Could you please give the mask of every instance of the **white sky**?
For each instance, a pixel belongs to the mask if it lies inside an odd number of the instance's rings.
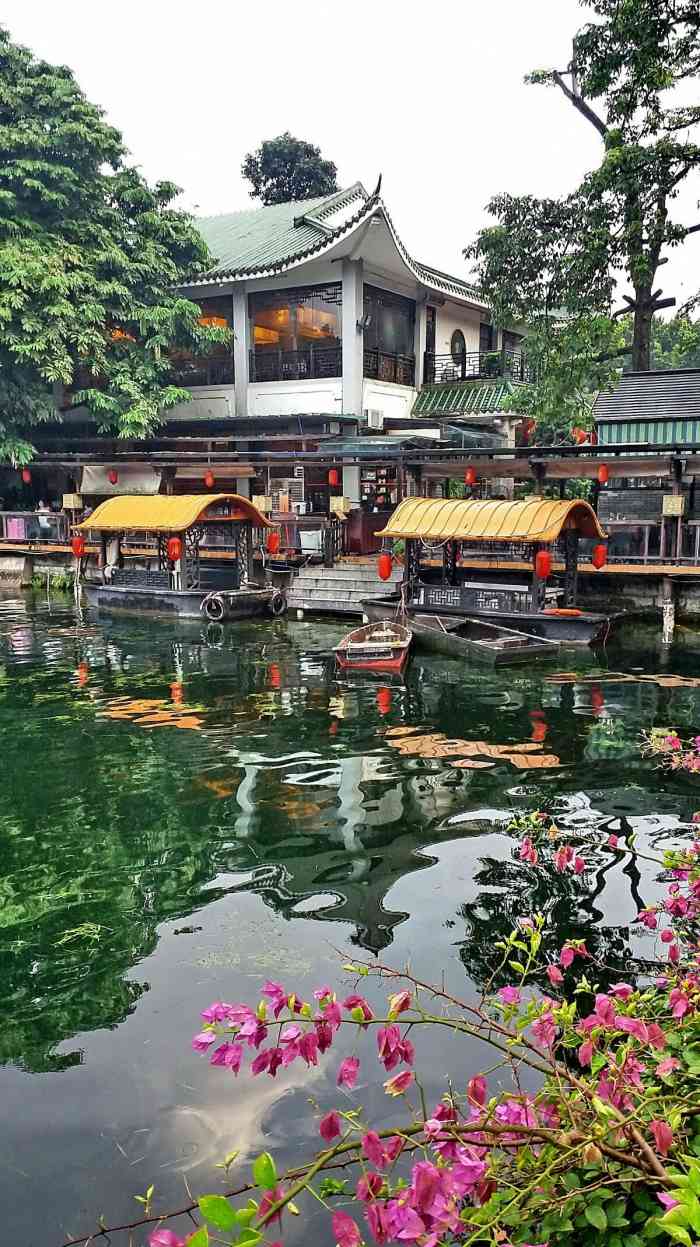
[[[197,4],[176,0],[60,0],[1,0],[0,20],[16,39],[50,62],[70,64],[87,96],[102,106],[149,179],[169,178],[182,187],[184,205],[203,215],[255,205],[239,172],[245,153],[284,130],[315,143],[336,163],[341,186],[360,179],[369,190],[383,172],[382,192],[401,237],[417,259],[462,276],[467,272],[460,250],[486,221],[485,204],[497,192],[557,195],[568,192],[599,159],[599,138],[556,89],[524,85],[523,76],[532,69],[567,64],[573,34],[587,17],[577,0],[412,0],[361,0],[300,4],[282,0]],[[697,233],[660,273],[660,284],[681,302],[700,287],[700,237]],[[678,201],[677,218],[688,223],[699,220],[697,184]]]

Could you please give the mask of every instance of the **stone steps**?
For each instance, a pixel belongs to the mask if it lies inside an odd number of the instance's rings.
[[[381,581],[377,574],[375,561],[371,563],[354,565],[341,564],[331,568],[312,566],[300,569],[287,592],[289,610],[302,610],[310,612],[335,613],[361,616],[363,612],[361,604],[363,599],[389,592],[402,581],[402,569],[396,566],[389,581]]]

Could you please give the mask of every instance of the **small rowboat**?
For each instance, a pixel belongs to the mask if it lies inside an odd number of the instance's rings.
[[[343,670],[354,670],[384,673],[401,674],[406,666],[412,641],[412,632],[407,627],[389,620],[381,620],[356,629],[346,636],[335,649],[336,663]]]

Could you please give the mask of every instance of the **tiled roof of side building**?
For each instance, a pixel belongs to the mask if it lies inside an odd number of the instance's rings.
[[[216,261],[213,267],[189,285],[204,284],[213,280],[242,279],[275,274],[289,269],[328,250],[373,213],[380,213],[384,218],[398,252],[419,281],[430,288],[486,306],[482,296],[473,285],[415,261],[397,234],[386,208],[377,191],[370,195],[359,181],[346,189],[324,197],[260,207],[198,219],[196,225]]]
[[[412,416],[443,415],[472,415],[493,413],[504,410],[504,402],[515,390],[514,384],[508,378],[495,381],[483,381],[461,382],[424,387],[418,395],[412,410]]]
[[[596,420],[685,419],[700,418],[700,369],[683,369],[679,370],[661,370],[622,374],[616,390],[599,393],[595,402],[594,415]]]

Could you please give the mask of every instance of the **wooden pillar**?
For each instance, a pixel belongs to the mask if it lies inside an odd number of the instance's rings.
[[[540,460],[531,460],[531,468],[535,483],[535,494],[542,497],[546,475],[546,466],[544,462]]]
[[[544,548],[542,543],[533,543],[532,585],[532,607],[533,611],[539,611],[543,609],[546,601],[546,581],[538,576],[536,568],[537,555],[540,550]]]
[[[578,575],[578,551],[579,535],[577,530],[567,529],[564,534],[565,550],[565,607],[574,607],[577,601]]]
[[[674,584],[670,577],[663,577],[661,589],[662,607],[662,645],[668,645],[672,644],[675,625],[675,599]]]

